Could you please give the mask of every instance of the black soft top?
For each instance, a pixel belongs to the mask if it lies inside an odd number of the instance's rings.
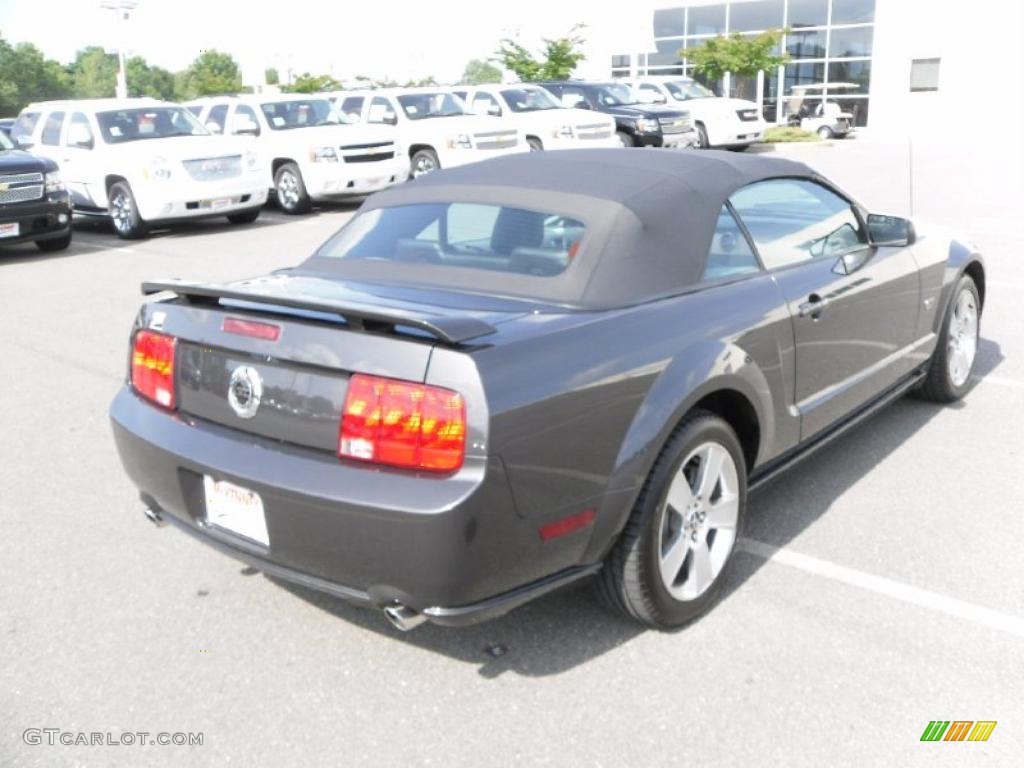
[[[335,274],[344,279],[367,280],[522,297],[584,308],[607,308],[630,305],[678,292],[701,281],[720,210],[733,192],[755,181],[780,177],[817,178],[808,166],[794,161],[722,151],[686,151],[622,149],[583,149],[515,154],[438,172],[375,194],[366,201],[360,211],[422,203],[473,202],[509,206],[567,216],[587,225],[579,255],[561,275],[544,277],[428,265],[326,257],[315,254],[299,269]]]

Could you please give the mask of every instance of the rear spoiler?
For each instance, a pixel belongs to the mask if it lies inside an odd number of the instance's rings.
[[[169,290],[193,305],[218,305],[221,299],[234,300],[274,306],[336,314],[343,318],[348,326],[362,330],[377,330],[374,325],[383,325],[391,328],[402,326],[423,331],[447,344],[457,344],[495,333],[496,329],[492,325],[474,317],[425,314],[349,301],[333,301],[326,299],[309,299],[259,290],[255,291],[232,287],[175,280],[142,282],[141,291],[145,296]]]

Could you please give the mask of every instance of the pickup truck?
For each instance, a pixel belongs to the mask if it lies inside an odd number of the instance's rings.
[[[697,136],[688,110],[642,104],[634,90],[624,83],[614,82],[551,81],[539,83],[561,101],[563,106],[600,112],[613,116],[616,120],[618,141],[622,147],[652,147],[687,148],[697,143]]]
[[[335,103],[345,117],[370,125],[389,125],[395,128],[410,157],[408,172],[414,179],[440,168],[456,167],[492,157],[529,151],[530,147],[517,127],[483,116],[470,113],[462,100],[445,88],[408,88],[334,93]]]
[[[12,129],[12,136],[22,147],[32,147],[34,152],[57,163],[70,193],[75,212],[111,218],[117,236],[127,239],[144,237],[153,224],[225,215],[233,223],[250,223],[256,219],[268,195],[254,153],[245,143],[211,135],[183,106],[147,98],[58,101],[31,104],[22,111]]]
[[[385,126],[360,126],[348,124],[326,97],[301,95],[212,97],[186,104],[210,132],[239,137],[248,137],[254,144],[267,185],[273,187],[280,207],[287,215],[309,212],[313,201],[366,195],[405,180],[407,161],[395,131]]]

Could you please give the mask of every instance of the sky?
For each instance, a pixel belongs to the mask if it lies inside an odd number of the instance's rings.
[[[665,4],[644,0],[631,3],[627,13],[619,3],[580,0],[517,0],[508,3],[489,0],[381,0],[355,3],[324,0],[249,1],[237,0],[140,0],[124,28],[126,51],[172,71],[185,68],[202,50],[213,48],[232,53],[242,66],[246,83],[261,81],[264,68],[277,67],[283,79],[287,71],[331,74],[340,79],[361,75],[402,80],[432,76],[442,82],[458,80],[468,59],[491,56],[501,37],[518,35],[529,48],[545,37],[561,36],[578,21],[588,24],[587,62],[580,69],[581,76],[608,76],[609,56],[625,48],[652,49],[650,7]],[[113,11],[101,9],[99,0],[0,0],[0,33],[10,42],[33,42],[49,56],[63,62],[72,60],[77,49],[94,44],[115,50],[119,40]]]

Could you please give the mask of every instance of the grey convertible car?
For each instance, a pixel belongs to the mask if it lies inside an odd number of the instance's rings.
[[[127,379],[110,408],[120,457],[153,522],[166,522],[270,574],[380,610],[403,630],[425,621],[456,626],[491,617],[564,585],[593,575],[610,604],[645,624],[672,628],[693,619],[713,604],[743,529],[748,491],[910,389],[938,402],[961,398],[971,381],[985,291],[984,263],[968,244],[897,218],[873,215],[802,163],[724,153],[642,153],[609,149],[515,155],[431,175],[372,196],[345,227],[296,268],[234,283],[153,282],[133,329]]]

